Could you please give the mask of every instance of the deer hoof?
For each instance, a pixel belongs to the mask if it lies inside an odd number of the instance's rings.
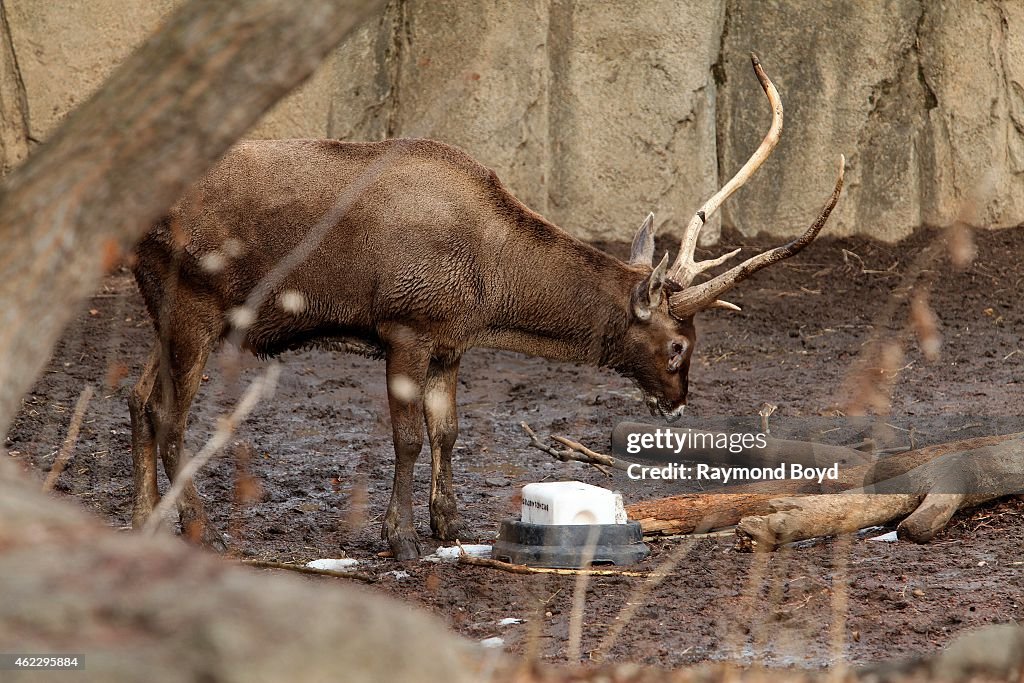
[[[420,542],[414,537],[411,538],[400,534],[388,540],[388,545],[391,546],[391,552],[397,561],[402,562],[409,560],[414,560],[420,558]]]
[[[467,540],[471,540],[476,537],[470,533],[468,526],[462,520],[458,514],[438,514],[431,517],[431,529],[435,538],[444,541]]]
[[[387,535],[387,540],[395,559],[400,561],[415,560],[420,556],[420,549],[418,539],[414,532],[403,532],[397,531]]]
[[[192,543],[221,554],[226,553],[229,547],[229,538],[212,527],[208,521],[194,520],[182,526],[182,537]]]
[[[201,541],[202,546],[219,554],[224,554],[228,552],[230,539],[227,535],[215,531],[211,529],[204,534]]]

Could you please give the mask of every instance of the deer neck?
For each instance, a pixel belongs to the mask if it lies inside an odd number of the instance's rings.
[[[620,361],[623,349],[623,338],[631,319],[631,293],[643,275],[615,258],[558,231],[552,239],[524,241],[503,255],[503,262],[518,264],[515,268],[503,268],[506,274],[483,345],[552,359],[613,367]]]

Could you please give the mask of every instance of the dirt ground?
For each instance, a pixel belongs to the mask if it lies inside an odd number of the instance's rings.
[[[765,402],[778,405],[778,416],[835,416],[852,394],[842,388],[875,334],[894,336],[907,342],[893,398],[893,423],[913,429],[921,442],[938,440],[950,423],[964,426],[964,438],[987,428],[968,416],[1014,417],[1021,413],[1024,394],[1023,228],[978,234],[978,259],[964,272],[950,266],[939,231],[924,231],[896,247],[862,239],[820,240],[799,257],[761,273],[731,294],[743,313],[712,312],[699,316],[698,345],[690,377],[690,416],[754,415]],[[668,578],[645,597],[636,594],[644,579],[624,576],[593,578],[587,588],[582,645],[584,657],[593,655],[627,603],[636,609],[632,619],[604,652],[614,658],[670,667],[707,660],[762,661],[772,665],[825,666],[840,656],[853,663],[917,655],[939,649],[959,632],[988,623],[1024,620],[1024,503],[1012,499],[960,518],[929,546],[872,542],[863,537],[807,543],[765,557],[737,553],[728,538],[656,540],[641,570],[653,568],[680,549],[682,559]],[[231,556],[288,561],[349,556],[380,580],[368,587],[431,610],[469,638],[503,637],[508,650],[564,662],[575,580],[567,577],[510,575],[490,569],[380,558],[379,526],[392,483],[392,451],[381,362],[318,351],[287,354],[277,391],[240,430],[235,441],[252,447],[248,471],[260,488],[255,502],[236,502],[237,460],[227,457],[215,461],[199,478],[213,521],[229,538]],[[629,382],[607,371],[476,349],[463,360],[459,396],[461,431],[454,466],[462,513],[481,539],[493,538],[499,520],[518,515],[518,487],[540,480],[577,479],[622,490],[628,502],[680,491],[605,476],[580,464],[562,464],[529,447],[517,424],[525,419],[540,433],[568,434],[600,450],[607,449],[611,428],[619,419],[651,420]],[[46,372],[27,397],[7,444],[12,456],[41,472],[48,471],[67,430],[74,404],[86,382],[96,386],[74,455],[56,487],[119,528],[129,523],[130,463],[127,391],[151,345],[151,327],[129,274],[122,272],[109,277],[64,335]],[[212,361],[193,411],[187,444],[198,450],[262,365],[245,358],[240,378],[228,371],[231,350],[222,350]],[[907,331],[906,292],[915,281],[929,282],[944,341],[940,361],[925,362]],[[433,548],[428,522],[429,455],[421,457],[416,470],[416,524],[426,550]],[[525,622],[501,627],[508,616]],[[605,245],[621,255],[626,245]]]

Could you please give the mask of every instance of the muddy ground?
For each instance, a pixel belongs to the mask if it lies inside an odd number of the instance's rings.
[[[979,234],[977,260],[964,272],[951,267],[939,231],[926,231],[895,247],[860,239],[820,240],[799,257],[761,273],[730,294],[743,313],[702,313],[691,379],[690,416],[755,415],[764,403],[778,404],[777,416],[837,416],[861,391],[842,389],[876,334],[907,341],[893,397],[893,418],[922,442],[938,440],[950,423],[965,426],[964,437],[988,429],[965,417],[1020,415],[1024,393],[1024,270],[1024,228]],[[842,629],[841,656],[854,663],[921,654],[939,649],[956,634],[981,624],[1024,620],[1024,504],[1011,500],[960,518],[931,545],[886,544],[861,538],[805,544],[765,558],[736,553],[729,538],[654,540],[652,556],[638,567],[649,570],[682,547],[680,565],[648,596],[637,598],[643,578],[595,577],[587,590],[582,652],[592,656],[626,602],[638,604],[631,622],[605,652],[617,658],[672,667],[705,660],[760,660],[775,665],[827,665],[837,653],[833,629]],[[429,609],[471,639],[502,635],[509,650],[561,661],[565,656],[574,580],[566,577],[511,575],[489,569],[380,558],[379,524],[390,492],[392,456],[381,362],[316,350],[286,355],[277,392],[238,433],[236,443],[252,446],[249,470],[260,490],[250,504],[235,502],[236,460],[225,457],[210,466],[199,479],[215,524],[230,537],[230,555],[288,561],[348,555],[380,579],[369,588]],[[650,419],[631,384],[610,372],[477,349],[463,361],[459,401],[462,430],[454,465],[462,513],[482,539],[492,538],[499,521],[517,514],[519,486],[541,480],[578,479],[623,490],[629,502],[683,489],[635,484],[619,475],[612,481],[584,465],[559,463],[528,446],[517,425],[525,419],[539,432],[571,435],[598,449],[607,449],[611,426],[620,419]],[[151,329],[131,277],[124,272],[110,276],[67,331],[45,373],[27,397],[7,444],[12,456],[41,472],[48,470],[68,427],[73,405],[86,382],[97,385],[72,460],[56,487],[119,528],[129,523],[130,485],[129,425],[125,397],[151,344]],[[197,450],[262,365],[248,358],[237,381],[229,370],[232,353],[224,349],[212,361],[192,415],[187,444]],[[914,282],[929,282],[944,341],[940,360],[926,363],[907,332],[906,292]],[[429,455],[416,468],[416,523],[426,550],[434,547],[428,524]],[[522,625],[498,626],[507,616],[523,619]]]

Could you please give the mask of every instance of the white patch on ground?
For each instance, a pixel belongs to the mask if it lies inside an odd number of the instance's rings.
[[[487,638],[480,641],[481,645],[487,648],[500,648],[504,646],[504,639],[499,637],[490,637],[492,638]]]
[[[525,622],[523,619],[510,617],[501,619],[498,623],[501,626],[507,626],[520,624]]]
[[[492,551],[492,545],[476,544],[462,545],[464,546],[439,547],[433,554],[424,556],[421,559],[428,562],[457,562],[464,549],[466,555],[476,557],[487,558],[491,557]]]
[[[358,560],[349,558],[342,558],[340,559],[320,559],[308,562],[305,566],[315,569],[344,572],[347,571],[352,571],[358,566]]]

